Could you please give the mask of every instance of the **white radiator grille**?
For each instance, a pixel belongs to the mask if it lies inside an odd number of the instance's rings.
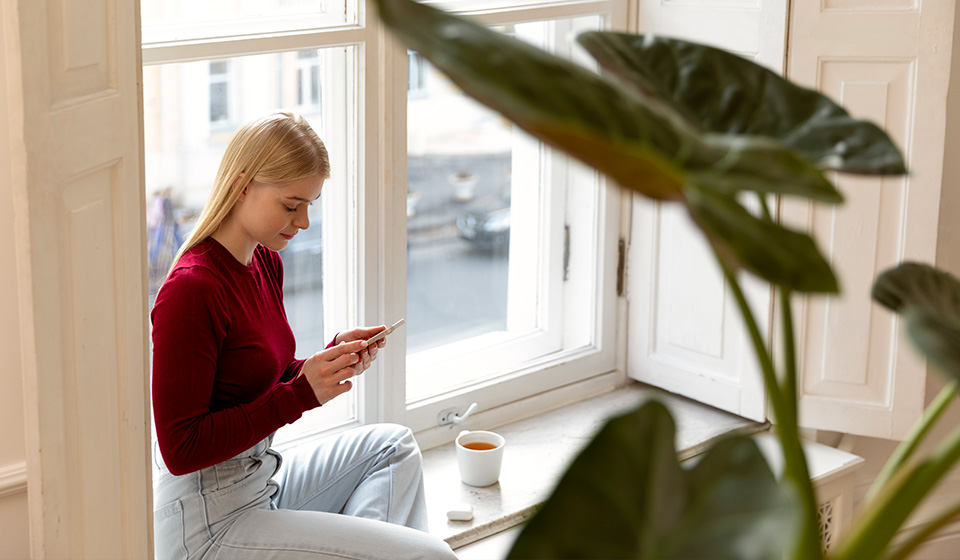
[[[828,551],[832,544],[836,529],[835,525],[834,504],[832,500],[819,504],[819,522],[821,542],[824,552]]]

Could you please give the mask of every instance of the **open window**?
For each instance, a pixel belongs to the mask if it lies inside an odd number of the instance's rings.
[[[301,112],[324,139],[332,158],[332,175],[311,212],[311,225],[281,253],[285,266],[285,303],[301,357],[319,350],[340,330],[363,324],[387,323],[406,316],[406,326],[395,334],[374,367],[358,380],[357,389],[312,412],[277,436],[287,441],[346,425],[377,420],[399,421],[421,431],[436,425],[439,410],[477,401],[483,411],[615,370],[617,240],[620,233],[619,190],[606,188],[604,178],[524,135],[499,116],[470,101],[416,53],[379,36],[374,13],[356,2],[283,1],[273,8],[238,2],[229,21],[215,17],[206,8],[165,0],[144,1],[144,89],[147,190],[171,216],[163,223],[184,239],[206,198],[225,146],[238,124],[279,108]],[[574,44],[577,32],[610,28],[626,19],[626,2],[494,2],[452,3],[447,9],[464,9],[497,30],[587,65],[595,63]],[[151,250],[151,269],[164,270],[172,253]]]

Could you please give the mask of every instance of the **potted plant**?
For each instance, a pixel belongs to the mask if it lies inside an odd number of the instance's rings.
[[[595,31],[579,35],[578,41],[608,72],[600,75],[477,24],[409,0],[377,0],[383,21],[401,40],[428,59],[467,94],[499,112],[532,135],[598,169],[621,186],[657,201],[683,205],[708,241],[741,309],[763,376],[784,461],[783,477],[777,479],[751,438],[733,435],[712,445],[692,467],[679,464],[674,446],[675,423],[664,406],[654,401],[609,422],[575,460],[541,510],[524,529],[511,552],[510,558],[831,558],[835,559],[905,558],[938,528],[960,516],[960,503],[936,516],[931,523],[901,541],[893,542],[905,520],[960,457],[960,428],[940,443],[932,454],[917,458],[917,446],[957,394],[958,381],[950,382],[885,467],[852,529],[827,553],[820,542],[818,508],[800,438],[797,415],[797,376],[791,293],[828,294],[839,291],[836,276],[810,236],[777,223],[770,209],[771,197],[800,197],[831,205],[843,200],[824,172],[888,175],[906,174],[902,155],[884,131],[849,114],[821,93],[797,86],[750,61],[705,45],[661,37]],[[923,353],[953,375],[960,375],[960,284],[944,272],[909,262],[878,277],[873,298],[899,314]],[[767,280],[779,295],[783,354],[776,361],[740,288],[741,270]]]
[[[453,188],[453,200],[457,202],[468,202],[474,199],[476,186],[479,181],[478,175],[461,168],[448,176],[448,182]]]

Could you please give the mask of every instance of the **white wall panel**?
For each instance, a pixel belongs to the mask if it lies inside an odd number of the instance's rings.
[[[824,11],[835,10],[867,10],[871,11],[886,10],[896,11],[914,10],[917,8],[920,0],[822,0],[822,3]]]
[[[634,208],[630,271],[630,337],[634,342],[629,349],[628,370],[631,377],[725,410],[758,420],[765,419],[760,374],[746,339],[740,312],[710,249],[683,209],[676,205],[657,205],[637,200]],[[768,309],[767,290],[754,290],[762,322]]]
[[[904,177],[875,178],[840,175],[835,180],[846,201],[842,206],[830,207],[788,202],[783,205],[784,221],[810,230],[838,273],[842,290],[840,296],[800,298],[794,314],[799,320],[801,385],[801,422],[809,427],[887,438],[901,438],[922,409],[925,365],[905,340],[894,315],[872,303],[870,292],[876,275],[906,259],[934,263],[945,116],[945,101],[952,35],[953,3],[946,0],[924,1],[922,10],[913,2],[833,0],[822,3],[794,3],[791,18],[790,78],[823,91],[857,117],[871,120],[886,130],[903,152],[911,175]]]
[[[639,2],[639,32],[687,39],[725,49],[755,60],[779,73],[783,69],[784,56],[786,16],[786,0],[662,0]]]
[[[22,118],[11,130],[11,150],[23,156],[12,161],[13,198],[17,216],[17,277],[21,343],[31,557],[143,558],[152,554],[146,351],[142,157],[141,143],[139,29],[137,4],[118,0],[22,0],[4,4],[4,57],[17,62],[17,90],[7,95],[7,107]]]
[[[102,0],[50,0],[46,6],[47,24],[47,35],[49,42],[51,100],[54,105],[71,102],[92,95],[115,91],[118,82],[116,58],[117,19],[113,3]]]
[[[720,270],[704,239],[681,208],[650,203],[636,196],[633,211],[628,286],[630,295],[628,369],[629,376],[754,420],[765,420],[762,378],[739,311]],[[784,61],[786,1],[732,0],[719,1],[671,0],[659,2],[640,2],[638,24],[640,32],[682,38],[723,48],[781,72]],[[770,311],[770,291],[759,283],[745,278],[744,287],[758,321],[766,328]]]

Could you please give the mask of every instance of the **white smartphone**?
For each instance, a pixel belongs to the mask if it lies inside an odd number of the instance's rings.
[[[395,323],[367,340],[368,346],[376,342],[385,337],[391,333],[406,321],[403,317]]]

